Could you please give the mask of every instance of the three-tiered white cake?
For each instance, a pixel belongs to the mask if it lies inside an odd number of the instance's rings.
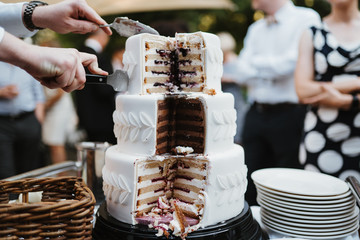
[[[130,77],[129,92],[125,95],[119,95],[116,100],[116,109],[113,116],[114,122],[114,131],[118,144],[109,148],[106,153],[103,171],[104,187],[108,212],[119,221],[132,224],[145,224],[160,230],[159,234],[168,234],[169,229],[176,235],[183,237],[200,227],[204,227],[227,220],[240,214],[244,205],[244,195],[247,185],[247,169],[244,163],[244,154],[241,146],[234,144],[233,140],[236,130],[236,114],[233,95],[221,92],[222,60],[223,56],[220,47],[220,40],[213,34],[198,32],[189,34],[178,34],[173,38],[142,34],[131,37],[127,40],[124,58],[125,69]]]

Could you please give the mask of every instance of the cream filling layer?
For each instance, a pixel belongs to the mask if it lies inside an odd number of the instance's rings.
[[[164,190],[160,190],[162,191],[155,192],[151,191],[153,192],[149,192],[141,194],[138,196],[137,200],[142,200],[156,196],[159,196],[164,195]]]

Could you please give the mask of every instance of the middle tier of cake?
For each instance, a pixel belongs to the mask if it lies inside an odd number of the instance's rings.
[[[124,153],[135,153],[142,155],[151,156],[157,154],[169,153],[182,154],[184,150],[188,153],[205,154],[221,152],[229,148],[233,143],[233,138],[236,132],[236,112],[234,108],[234,97],[230,94],[224,93],[213,95],[198,94],[176,95],[121,95],[116,98],[116,109],[113,115],[114,123],[114,133],[117,138],[119,150]],[[185,148],[176,148],[180,146]]]

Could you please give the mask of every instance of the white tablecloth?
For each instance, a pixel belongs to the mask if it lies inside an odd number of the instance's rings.
[[[293,238],[285,236],[283,236],[280,234],[272,231],[268,229],[262,224],[261,220],[260,211],[260,207],[258,206],[251,206],[251,210],[254,218],[260,225],[263,229],[265,231],[268,233],[271,240],[287,240],[285,239],[294,240],[304,240],[306,239],[297,238]],[[358,233],[357,232],[352,235],[344,238],[332,239],[333,240],[360,240]]]

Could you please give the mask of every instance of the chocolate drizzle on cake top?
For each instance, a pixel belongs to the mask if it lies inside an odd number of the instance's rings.
[[[196,85],[200,85],[204,83],[202,74],[203,70],[202,65],[196,65],[192,66],[194,60],[201,61],[201,54],[197,53],[191,53],[191,47],[195,47],[197,48],[200,46],[191,46],[187,43],[177,42],[178,46],[172,47],[168,46],[164,49],[160,49],[158,48],[155,50],[156,54],[145,55],[146,62],[151,60],[156,67],[146,67],[146,71],[152,72],[154,80],[149,80],[153,83],[152,87],[157,88],[163,88],[163,91],[172,92],[182,91],[190,88],[195,91]],[[151,44],[149,42],[145,43],[147,52],[152,47],[161,47],[161,44]],[[168,79],[164,80],[161,76],[168,76]],[[149,81],[148,77],[144,79],[146,83]],[[148,92],[158,92],[153,89]],[[159,78],[158,82],[155,78]],[[201,86],[198,90],[202,90]],[[192,78],[197,77],[197,80]]]
[[[170,73],[171,71],[169,82],[178,87],[179,91],[180,90],[182,89],[180,85],[181,85],[181,80],[179,72],[179,63],[178,52],[179,51],[175,50],[171,52],[170,59],[171,66],[170,69]],[[174,90],[170,89],[168,90],[172,91]]]

